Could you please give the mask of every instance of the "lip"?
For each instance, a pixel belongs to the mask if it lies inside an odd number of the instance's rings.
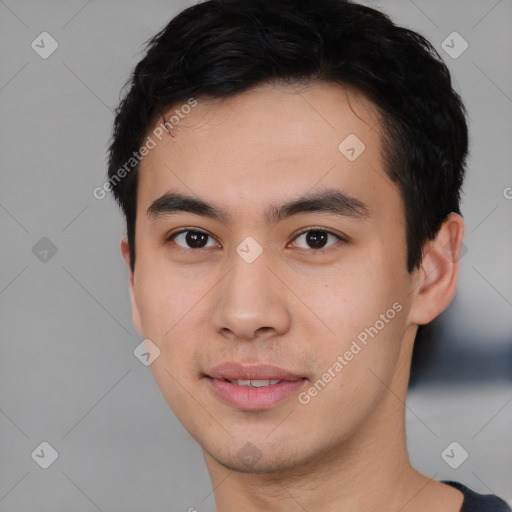
[[[225,379],[232,380],[238,379],[251,380],[265,380],[267,379],[287,381],[295,381],[304,379],[304,376],[299,375],[279,367],[271,365],[247,365],[231,362],[226,362],[213,368],[208,372],[207,376],[212,378],[221,380]]]
[[[298,393],[307,383],[308,379],[287,370],[271,365],[244,365],[236,363],[225,363],[215,367],[204,377],[214,395],[224,403],[238,409],[254,411],[268,409],[273,407],[290,397]],[[236,385],[227,380],[281,380],[277,384],[255,388]]]

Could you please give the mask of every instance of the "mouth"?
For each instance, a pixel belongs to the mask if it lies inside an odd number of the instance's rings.
[[[204,376],[210,390],[218,400],[237,409],[246,410],[259,410],[268,409],[273,407],[299,392],[308,382],[307,378],[279,367],[268,365],[244,365],[236,363],[225,363],[214,368]]]
[[[232,380],[224,379],[228,382],[235,385],[246,387],[261,388],[259,387],[272,386],[284,381],[276,379],[257,379],[253,380],[237,379]]]

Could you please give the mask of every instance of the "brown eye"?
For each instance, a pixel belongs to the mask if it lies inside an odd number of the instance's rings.
[[[169,236],[168,241],[173,240],[177,245],[185,249],[202,249],[208,247],[207,244],[208,239],[212,237],[206,233],[201,231],[193,230],[184,230]],[[181,244],[176,241],[180,240]],[[215,241],[213,245],[215,246]]]
[[[329,239],[329,237],[333,237],[339,241],[343,239],[338,235],[326,230],[320,229],[309,229],[301,233],[295,240],[301,239],[301,236],[307,245],[306,247],[299,246],[295,243],[298,247],[307,249],[309,248],[318,250],[325,249]]]

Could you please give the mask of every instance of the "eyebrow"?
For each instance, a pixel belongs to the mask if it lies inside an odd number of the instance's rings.
[[[369,217],[369,209],[363,202],[337,189],[327,189],[304,195],[281,204],[271,204],[265,212],[264,216],[269,225],[298,214],[310,212],[318,212],[331,213],[336,215],[353,219],[365,219]],[[201,199],[177,192],[169,191],[154,201],[147,210],[147,215],[154,218],[170,215],[181,212],[186,212],[213,219],[228,224],[232,221],[232,216],[226,209],[209,203]]]

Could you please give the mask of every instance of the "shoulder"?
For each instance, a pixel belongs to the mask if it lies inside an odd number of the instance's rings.
[[[504,500],[492,494],[480,494],[475,492],[458,482],[448,481],[444,481],[442,482],[457,489],[463,493],[464,499],[462,507],[460,512],[511,512],[510,508]]]

